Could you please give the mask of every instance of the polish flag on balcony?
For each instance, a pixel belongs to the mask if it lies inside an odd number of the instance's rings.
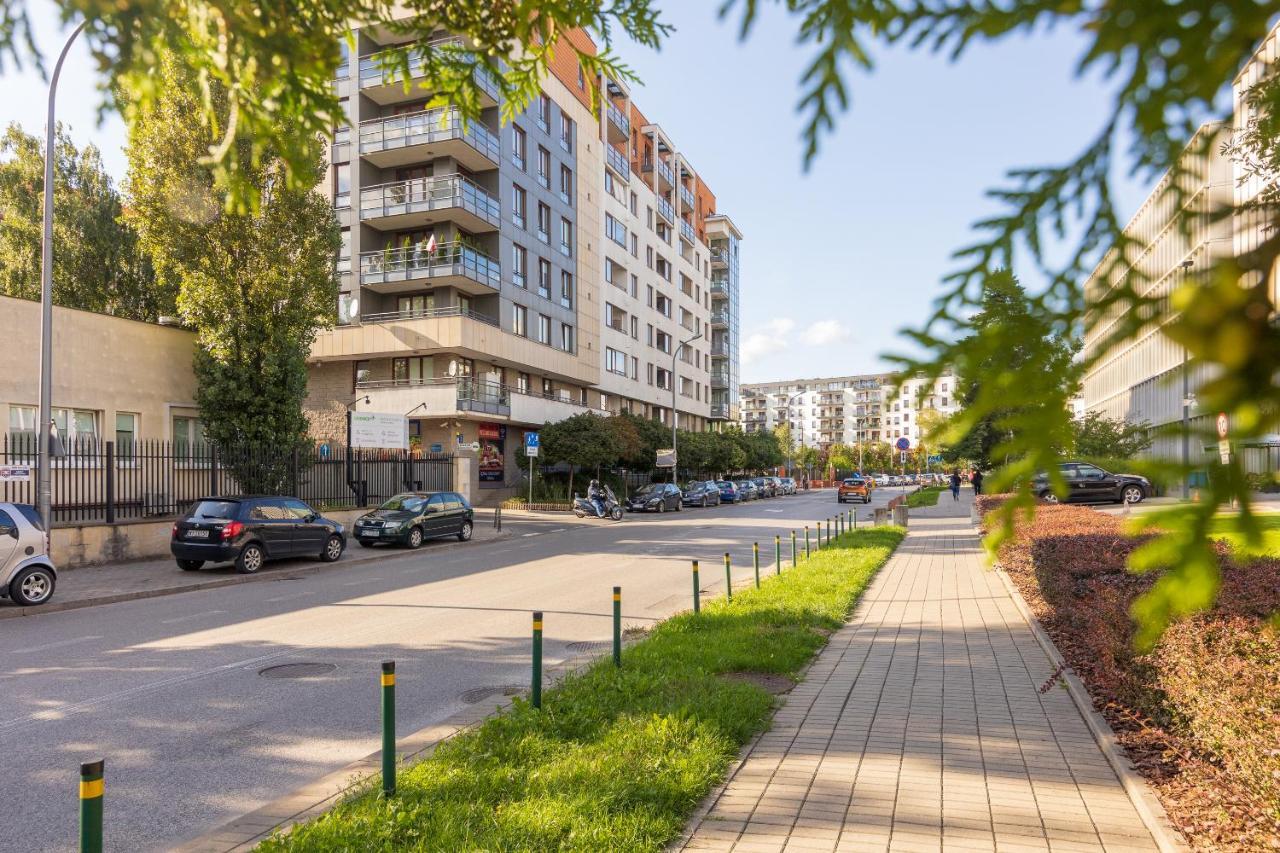
[[[426,252],[430,255],[434,255],[437,249],[437,241],[434,233],[430,236],[425,248]]]

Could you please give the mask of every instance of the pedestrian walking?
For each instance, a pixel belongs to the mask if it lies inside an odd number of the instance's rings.
[[[953,471],[950,480],[950,489],[953,496],[953,500],[958,501],[960,487],[961,485],[961,478],[958,471]]]
[[[973,486],[975,495],[982,495],[982,489],[983,475],[980,470],[976,469],[975,468],[971,476],[971,482]]]

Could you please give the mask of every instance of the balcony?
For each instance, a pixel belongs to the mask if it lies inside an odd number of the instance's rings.
[[[643,161],[642,166],[643,171],[648,172],[654,171],[656,162],[659,187],[660,191],[673,188],[675,185],[674,175],[669,165],[662,161],[650,158]]]
[[[499,264],[487,255],[471,247],[458,242],[440,244],[434,253],[427,253],[423,244],[368,252],[360,254],[360,283],[374,292],[388,294],[411,292],[429,285],[450,286],[474,295],[492,294],[500,289],[501,275]]]
[[[718,278],[712,277],[709,288],[713,297],[719,296],[724,297],[729,297],[729,287],[727,278],[722,277]]]
[[[496,168],[500,158],[501,146],[498,137],[484,125],[476,122],[464,123],[458,109],[449,107],[368,120],[359,124],[360,155],[373,164],[385,168],[423,162],[438,157],[452,157],[474,173]]]
[[[713,266],[727,266],[728,262],[728,253],[726,249],[720,248],[712,248],[710,251],[710,259]]]
[[[558,421],[586,411],[607,414],[561,397],[521,392],[513,387],[469,377],[435,378],[368,381],[357,382],[357,390],[370,396],[369,408],[374,411],[414,411],[414,417],[456,417],[471,414],[518,424],[537,425]]]
[[[730,416],[730,408],[729,404],[723,403],[713,403],[710,407],[710,418],[720,420],[728,419]]]
[[[660,196],[656,198],[656,206],[658,215],[669,223],[674,226],[676,219],[672,205],[665,199]]]
[[[726,328],[729,324],[729,313],[726,311],[713,311],[710,316],[710,322],[713,327]]]
[[[472,181],[459,175],[447,175],[442,177],[414,179],[372,186],[361,189],[359,219],[370,226],[384,230],[402,230],[453,221],[468,232],[496,231],[500,223],[501,210],[498,200]]]
[[[695,245],[698,242],[695,230],[691,224],[682,219],[680,222],[680,234],[681,238],[691,245]]]
[[[362,94],[382,105],[404,101],[411,96],[426,98],[431,89],[430,85],[422,86],[426,79],[426,57],[431,52],[448,52],[464,59],[471,56],[458,38],[450,37],[429,42],[422,46],[405,51],[403,60],[399,57],[400,50],[388,49],[361,58],[359,64],[359,84]],[[477,63],[473,72],[481,104],[486,107],[497,106],[500,95],[497,80],[485,67]]]
[[[625,156],[611,145],[605,145],[606,165],[613,170],[617,177],[624,182],[629,182],[630,174],[630,168]]]
[[[624,144],[630,138],[630,125],[629,120],[618,107],[609,102],[606,109],[609,139],[610,142]]]
[[[710,355],[713,357],[728,357],[731,353],[728,343],[721,343],[717,344],[713,344],[710,350]]]
[[[687,209],[694,210],[696,209],[696,202],[693,193],[686,187],[681,185],[679,189],[679,193],[682,203]]]
[[[728,372],[724,371],[715,371],[713,370],[710,375],[710,384],[713,389],[726,389],[730,387],[730,378]]]

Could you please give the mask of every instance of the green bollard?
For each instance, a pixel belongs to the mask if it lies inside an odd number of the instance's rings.
[[[80,802],[80,853],[100,853],[103,849],[103,827],[104,759],[80,764],[79,798]]]
[[[852,520],[852,528],[855,532],[857,529],[857,521],[856,510],[851,510],[850,513]]]
[[[759,549],[758,542],[753,542],[753,557],[755,580],[756,589],[759,589],[761,584],[760,581],[760,572]]]
[[[804,553],[807,561],[810,556],[810,546],[809,525],[804,525],[805,543]]]
[[[613,589],[613,660],[616,667],[621,667],[621,587],[616,585]]]
[[[693,591],[693,607],[695,615],[700,613],[700,597],[699,564],[698,560],[692,560],[692,567]]]
[[[775,574],[777,575],[781,573],[781,552],[780,535],[775,535]]]
[[[791,549],[792,565],[794,569],[797,564],[797,538],[796,531],[793,529],[790,534],[791,542]]]
[[[531,699],[533,707],[537,709],[541,709],[542,679],[542,664],[543,612],[533,612],[532,617],[532,654],[533,658],[532,665]]]
[[[395,661],[384,661],[381,665],[381,706],[382,728],[382,746],[381,750],[383,793],[387,798],[393,796],[396,790],[395,703]]]
[[[832,543],[832,519],[828,517],[827,522],[827,544],[829,548]]]
[[[726,578],[726,592],[727,600],[731,602],[732,600],[732,584],[731,569],[730,554],[725,551],[724,558],[724,562]]]

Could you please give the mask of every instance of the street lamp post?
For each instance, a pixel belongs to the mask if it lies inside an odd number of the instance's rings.
[[[672,367],[670,379],[671,383],[672,405],[671,410],[673,463],[671,477],[671,483],[676,484],[678,463],[677,442],[677,420],[676,409],[677,403],[676,396],[677,390],[676,361],[682,349],[690,343],[702,337],[701,331],[690,338],[681,342],[672,352]]]
[[[37,499],[39,513],[47,530],[51,529],[51,486],[50,453],[52,423],[52,287],[55,132],[55,107],[57,86],[63,64],[71,45],[83,29],[86,22],[82,21],[68,37],[59,56],[52,75],[48,96],[44,174],[42,258],[41,263],[41,336],[39,409],[37,435],[38,448]]]

